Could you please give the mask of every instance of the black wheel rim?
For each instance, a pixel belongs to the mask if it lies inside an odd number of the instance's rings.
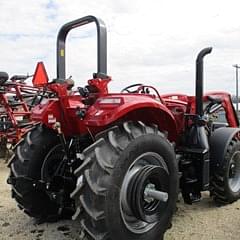
[[[163,158],[158,154],[154,152],[148,152],[143,154],[136,158],[128,169],[125,175],[120,193],[120,205],[121,215],[124,223],[129,230],[134,233],[141,234],[145,233],[151,230],[159,221],[165,210],[168,203],[168,199],[165,203],[154,199],[149,199],[144,195],[146,188],[155,188],[160,191],[169,192],[169,188],[168,179],[169,171],[167,166]],[[131,193],[132,198],[132,202],[128,199]]]
[[[236,151],[232,156],[230,161],[228,175],[228,181],[229,187],[233,193],[234,191],[235,193],[240,191],[240,151]]]

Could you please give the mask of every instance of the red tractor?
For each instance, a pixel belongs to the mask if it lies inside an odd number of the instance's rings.
[[[213,92],[203,96],[203,57],[211,52],[211,48],[203,49],[198,55],[196,63],[196,96],[189,96],[181,94],[170,94],[161,96],[154,87],[138,84],[127,87],[120,93],[109,93],[107,87],[112,78],[107,75],[107,56],[106,29],[103,21],[93,16],[87,16],[68,23],[60,29],[57,40],[57,78],[52,82],[46,83],[47,88],[56,93],[55,97],[47,100],[32,109],[32,119],[40,123],[25,135],[24,139],[15,146],[15,154],[10,163],[11,172],[8,181],[12,186],[12,196],[24,212],[40,221],[50,221],[69,216],[75,219],[79,216],[82,225],[87,237],[91,239],[133,240],[160,239],[169,226],[176,207],[177,198],[180,190],[185,201],[190,204],[201,199],[201,191],[209,191],[215,201],[226,204],[238,200],[240,196],[240,132],[238,120],[229,94],[224,92]],[[68,87],[65,81],[65,42],[68,32],[74,28],[93,22],[97,25],[98,69],[85,87],[79,87],[77,94],[68,94]],[[218,111],[226,111],[226,123],[216,122]],[[44,83],[48,77],[36,71],[35,81]]]

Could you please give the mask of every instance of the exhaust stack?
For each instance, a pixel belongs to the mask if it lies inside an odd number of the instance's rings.
[[[203,78],[203,60],[206,55],[211,53],[212,51],[212,47],[208,47],[201,50],[198,55],[196,61],[196,114],[200,116],[203,116]]]

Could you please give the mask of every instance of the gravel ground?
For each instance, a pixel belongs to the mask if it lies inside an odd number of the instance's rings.
[[[165,235],[164,240],[240,240],[240,201],[224,207],[216,207],[209,197],[207,193],[204,196],[202,201],[193,205],[184,205],[181,200],[178,204],[178,210],[173,220],[173,226]],[[17,208],[15,201],[10,196],[10,189],[6,182],[8,170],[4,164],[0,161],[0,240],[77,240],[81,240],[80,234],[81,230],[80,224],[76,221],[61,221],[57,223],[35,225],[33,219],[30,218]]]

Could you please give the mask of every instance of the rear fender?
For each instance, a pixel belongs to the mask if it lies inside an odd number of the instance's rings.
[[[240,132],[240,128],[228,128],[223,127],[215,130],[210,138],[210,160],[211,158],[210,165],[214,172],[214,168],[216,167],[221,167],[222,164],[229,145],[231,141],[234,137],[238,137],[239,139]]]
[[[112,99],[116,99],[115,104],[102,104],[100,99],[90,108],[84,120],[85,124],[94,130],[96,128],[104,128],[117,122],[130,120],[137,121],[141,121],[147,124],[157,124],[160,130],[168,132],[168,136],[171,141],[176,141],[177,137],[177,126],[174,117],[167,107],[160,102],[153,99],[149,97],[142,96],[136,99],[137,96],[128,96],[125,98],[121,97],[111,96]],[[116,103],[120,98],[121,100],[116,105]],[[104,99],[110,99],[108,95],[108,98],[101,98]]]
[[[176,141],[177,139],[177,128],[176,123],[172,115],[162,109],[149,107],[145,107],[145,108],[136,109],[133,111],[129,112],[126,116],[122,117],[125,120],[141,121],[149,125],[153,124],[157,125],[159,130],[167,134],[168,139],[172,141]]]

